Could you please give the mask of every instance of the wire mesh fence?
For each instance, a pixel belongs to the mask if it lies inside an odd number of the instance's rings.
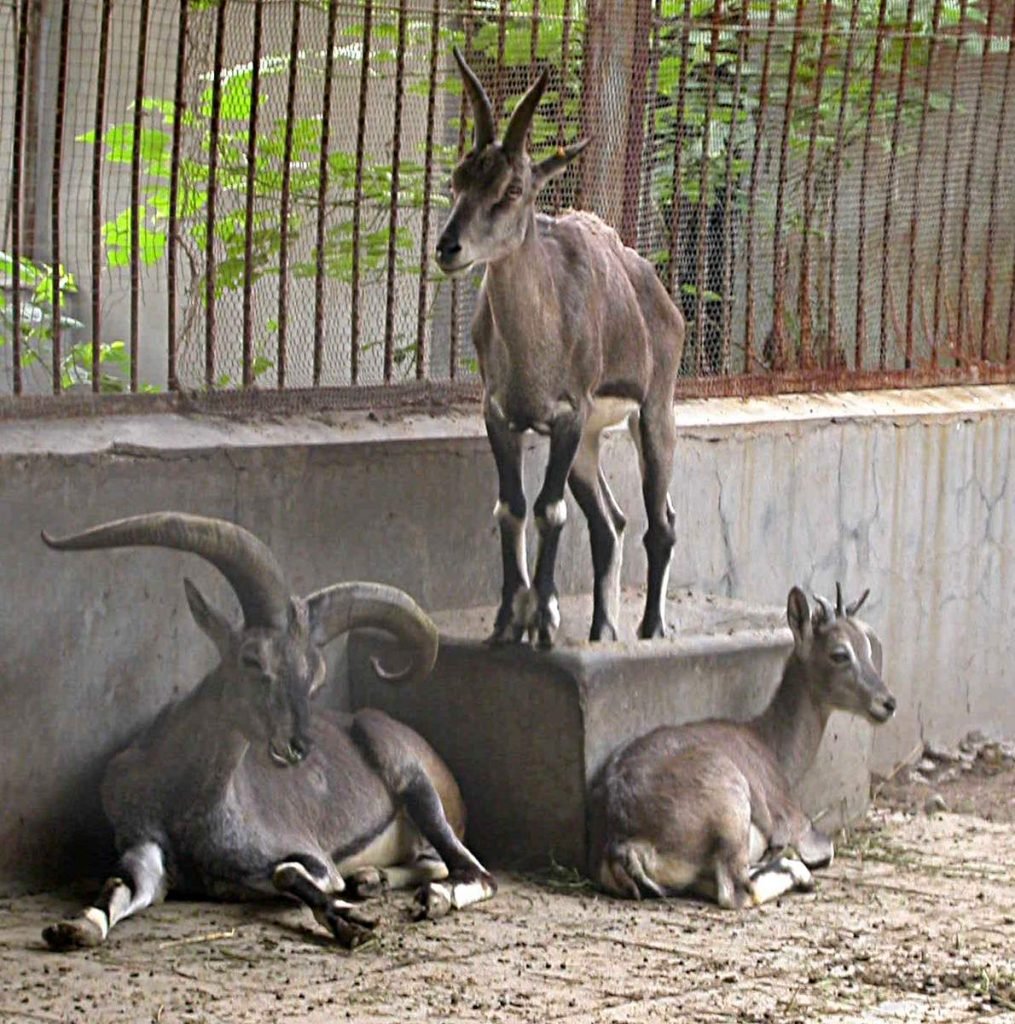
[[[529,141],[535,154],[588,134],[594,140],[579,162],[541,196],[547,213],[571,206],[595,210],[655,266],[689,323],[680,391],[702,393],[1015,379],[1015,106],[1012,0],[535,0],[174,0],[19,0],[0,6],[0,158],[11,166],[0,261],[0,387],[10,408],[42,394],[179,391],[253,404],[280,390],[299,401],[399,401],[420,391],[475,393],[477,368],[468,329],[478,281],[443,281],[430,258],[449,200],[450,170],[471,142],[471,120],[449,51],[458,42],[503,116],[542,69],[551,77]]]

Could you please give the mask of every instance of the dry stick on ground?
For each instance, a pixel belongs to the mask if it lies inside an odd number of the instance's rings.
[[[175,946],[195,944],[208,941],[214,941],[232,938],[236,936],[236,929],[232,928],[226,931],[213,932],[199,935],[164,941],[157,946],[160,951]]]

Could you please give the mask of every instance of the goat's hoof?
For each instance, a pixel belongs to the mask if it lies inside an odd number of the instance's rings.
[[[389,887],[386,873],[382,870],[372,866],[365,866],[353,872],[345,878],[346,886],[343,894],[351,899],[363,900],[380,896],[387,893]]]
[[[330,931],[333,936],[343,947],[351,949],[361,945],[372,937],[373,931],[378,923],[377,918],[366,914],[340,901],[336,901],[316,915],[319,922]]]
[[[81,918],[74,920],[64,920],[43,929],[42,936],[51,950],[61,951],[99,946],[105,940],[101,929],[97,924],[86,918]]]
[[[422,886],[417,892],[415,896],[416,907],[413,915],[415,920],[435,920],[445,916],[452,910],[453,906],[451,891],[447,886],[439,882],[431,882]]]

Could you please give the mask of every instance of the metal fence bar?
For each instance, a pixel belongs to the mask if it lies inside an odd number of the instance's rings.
[[[186,46],[188,26],[188,0],[180,0],[174,87],[169,206],[167,232],[167,383],[171,391],[179,390],[177,358],[177,344],[178,230],[181,150],[182,144],[184,78],[186,63]]]
[[[916,242],[920,209],[918,199],[921,192],[921,178],[925,155],[932,80],[931,74],[937,47],[943,0],[935,0],[931,18],[932,29],[928,47],[927,72],[924,78],[911,197],[911,213],[909,227],[908,271],[905,329],[906,340],[904,367],[909,370],[913,366],[915,325],[915,293],[917,273]],[[936,350],[936,337],[929,336],[932,351]]]
[[[426,321],[430,258],[430,223],[432,208],[430,198],[432,189],[436,100],[438,89],[437,75],[440,29],[440,0],[433,0],[431,19],[431,41],[428,70],[428,85],[424,157],[423,202],[420,247],[420,268],[417,304],[417,328],[415,352],[415,375],[418,381],[425,378],[428,355]]]
[[[705,107],[701,130],[702,134],[702,153],[699,174],[699,199],[697,213],[697,236],[695,306],[696,366],[698,376],[705,372],[705,351],[708,338],[705,320],[706,265],[709,207],[708,197],[710,161],[709,156],[715,97],[720,25],[724,16],[722,0],[717,0],[712,13],[709,41],[709,64],[707,75]],[[714,369],[714,360],[710,369]]]
[[[92,173],[91,212],[92,241],[91,246],[91,324],[92,334],[91,357],[91,390],[97,394],[101,388],[101,282],[102,260],[102,166],[109,40],[112,0],[103,0],[100,21],[100,32],[96,88]]]
[[[253,249],[256,188],[258,119],[261,94],[261,70],[263,31],[263,12],[264,0],[255,0],[253,14],[253,31],[250,106],[248,121],[246,155],[244,228],[244,253],[242,319],[242,386],[248,389],[255,381],[253,362]]]
[[[829,47],[834,0],[826,0],[823,4],[817,72],[814,88],[814,108],[808,140],[803,183],[804,203],[800,258],[799,295],[800,341],[800,363],[803,368],[813,367],[813,319],[811,307],[811,261],[810,248],[815,199],[813,181],[821,105]]]
[[[51,242],[52,262],[51,281],[53,317],[52,322],[51,384],[54,396],[61,394],[63,382],[62,308],[63,304],[62,279],[62,241],[60,197],[63,172],[63,152],[70,30],[70,0],[62,0],[61,7],[58,50],[57,87],[55,101],[53,146],[50,199],[51,203]]]
[[[295,120],[295,100],[299,61],[300,21],[301,0],[293,0],[288,65],[280,204],[278,308],[277,319],[277,387],[282,390],[286,385],[289,276],[288,260],[289,248],[289,217],[290,213],[293,140]]]
[[[137,58],[135,79],[134,110],[131,155],[130,266],[130,391],[137,392],[139,385],[139,323],[140,281],[140,219],[141,213],[140,180],[143,109],[149,19],[149,0],[140,0],[139,9]]]
[[[17,396],[23,391],[22,313],[23,307],[21,296],[22,222],[22,181],[24,161],[24,144],[27,49],[28,45],[30,0],[22,0],[18,13],[14,131],[12,150],[11,203],[11,290],[10,309],[12,325],[13,390]]]
[[[460,341],[459,328],[461,294],[460,281],[456,277],[451,283],[449,349],[449,377],[453,382],[457,377]],[[467,62],[472,61],[473,51],[474,19],[473,0],[468,0],[467,9],[463,15],[465,34],[465,46],[464,51]],[[463,89],[459,106],[459,118],[456,160],[460,161],[465,152],[466,140],[466,117],[468,108],[465,94]]]
[[[324,320],[324,290],[326,269],[325,252],[326,237],[325,226],[329,178],[330,130],[338,6],[337,2],[330,2],[328,8],[319,160],[318,166],[317,220],[316,225],[314,306],[313,383],[315,387],[320,385],[323,367]],[[428,150],[427,161],[428,171],[431,158]]]
[[[758,90],[758,105],[756,113],[756,126],[750,175],[749,193],[745,231],[746,237],[746,281],[744,347],[747,372],[751,370],[752,362],[763,365],[755,350],[754,330],[754,212],[757,207],[757,196],[761,165],[761,153],[765,128],[772,43],[778,15],[778,0],[771,0],[763,51],[762,66]]]
[[[995,12],[998,5],[997,0],[992,0],[988,5],[983,37],[984,45],[982,52],[965,174],[965,194],[967,201],[964,205],[962,213],[960,252],[960,284],[957,305],[957,327],[956,332],[957,356],[960,362],[968,355],[974,359],[978,353],[983,359],[985,336],[981,337],[979,351],[975,352],[972,338],[966,339],[965,325],[967,317],[972,322],[972,313],[968,308],[969,300],[969,236],[971,204],[968,200],[973,191],[973,177],[979,144],[986,76],[989,64],[987,57],[993,36]],[[988,221],[988,234],[993,232]]]
[[[533,0],[530,30],[530,53],[529,70],[530,80],[535,79],[537,68],[538,50],[540,30],[541,15],[540,10],[540,0]]]
[[[860,11],[860,0],[853,0],[846,51],[844,56],[839,110],[837,115],[832,174],[832,190],[830,206],[828,280],[828,325],[825,366],[830,369],[834,363],[846,363],[838,338],[838,284],[837,280],[838,264],[838,225],[841,175],[844,155],[846,101],[850,89]]]
[[[943,163],[940,192],[940,211],[937,248],[938,254],[935,269],[931,359],[932,365],[936,365],[939,356],[941,308],[943,302],[942,283],[945,243],[945,236],[948,212],[947,193],[950,174],[954,120],[957,104],[956,98],[958,78],[958,58],[961,47],[962,33],[966,30],[968,7],[968,0],[960,0],[960,10],[958,27],[959,37],[952,69],[949,105],[945,133]]]
[[[742,2],[737,34],[737,45],[730,117],[730,129],[727,143],[724,169],[725,179],[725,189],[723,207],[723,233],[724,257],[722,295],[723,293],[720,369],[720,373],[728,373],[731,364],[733,304],[731,293],[736,254],[735,247],[735,222],[733,201],[735,142],[741,106],[741,91],[744,64],[750,41],[750,5]]]
[[[404,91],[406,25],[406,0],[399,0],[397,19],[397,34],[395,95],[391,157],[388,243],[387,252],[387,284],[384,335],[384,357],[383,373],[385,383],[392,381],[394,366],[394,317],[397,253],[397,236],[399,221],[399,197]]]
[[[981,359],[986,359],[989,352],[989,338],[993,323],[994,290],[993,286],[994,266],[995,228],[998,215],[998,199],[1001,180],[1001,157],[1005,135],[1015,46],[1015,5],[1013,5],[1011,21],[1008,32],[1009,37],[1004,70],[1004,76],[998,117],[991,177],[988,220],[988,234],[985,255],[983,303],[981,331]],[[1010,331],[1006,337],[1006,362],[1010,357]],[[1015,277],[1013,277],[1011,296],[1015,300]]]
[[[362,51],[361,55],[356,140],[355,169],[351,245],[351,291],[350,379],[352,384],[358,383],[361,327],[361,284],[360,247],[362,224],[363,177],[365,153],[365,131],[369,80],[373,9],[373,0],[365,0],[363,11]]]
[[[692,5],[690,0],[685,0],[681,33],[677,96],[675,115],[675,130],[672,187],[672,207],[666,278],[667,290],[679,305],[681,288],[678,250],[680,238],[682,149],[683,145],[683,125],[687,86],[687,69],[690,46],[691,20]]]
[[[564,0],[562,23],[560,82],[558,93],[556,143],[558,148],[564,146],[565,134],[566,93],[567,89],[572,26],[572,13],[571,0]],[[553,198],[552,207],[554,214],[559,214],[563,206],[564,186],[563,177],[558,177],[553,183]]]
[[[787,356],[786,349],[785,304],[786,251],[782,228],[788,167],[789,144],[794,107],[793,103],[800,43],[806,0],[797,0],[788,69],[778,165],[778,174],[773,235],[774,242],[773,257],[773,315],[771,364],[778,369],[784,368]]]
[[[887,334],[891,299],[890,288],[890,265],[892,214],[894,204],[891,200],[895,193],[903,109],[911,48],[913,22],[915,14],[915,0],[908,0],[898,80],[896,89],[895,106],[892,129],[892,139],[889,154],[889,169],[882,229],[881,292],[881,309],[878,356],[879,368],[884,369],[887,363]],[[910,340],[907,336],[903,341],[904,348],[909,348]]]
[[[208,189],[206,212],[205,249],[206,253],[204,298],[205,306],[205,386],[211,388],[215,382],[215,344],[216,264],[214,247],[217,209],[216,205],[219,156],[219,139],[221,127],[222,80],[224,48],[226,1],[222,0],[218,3],[215,26],[212,88],[209,135]]]
[[[859,212],[856,299],[856,325],[854,365],[858,370],[863,364],[863,352],[866,345],[866,314],[864,290],[866,282],[866,211],[872,141],[879,84],[887,8],[887,0],[880,0],[878,15],[868,108],[861,164],[859,190]]]
[[[626,244],[636,248],[638,243],[638,214],[640,205],[641,165],[645,123],[645,94],[648,66],[649,27],[651,23],[652,0],[635,0],[634,8],[635,19],[629,101],[627,106],[621,221],[619,228],[620,237]]]
[[[493,101],[494,123],[496,127],[504,113],[504,73],[507,27],[509,8],[509,0],[499,0],[499,5],[497,23],[497,46]]]

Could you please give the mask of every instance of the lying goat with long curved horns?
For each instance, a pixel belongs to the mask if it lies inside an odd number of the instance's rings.
[[[793,587],[788,598],[787,616],[795,641],[779,686],[765,712],[746,724],[719,720],[659,728],[639,738],[611,756],[593,786],[590,803],[590,873],[609,893],[634,898],[667,895],[687,890],[716,899],[723,908],[739,908],[746,902],[763,903],[793,888],[812,888],[811,868],[829,865],[834,853],[831,839],[812,825],[792,795],[792,789],[813,762],[831,710],[840,709],[882,724],[894,714],[896,702],[881,679],[882,650],[874,631],[854,616],[868,593],[845,609],[838,584],[836,608],[819,596],[812,615],[804,591]]]
[[[503,590],[490,641],[520,641],[525,634],[550,647],[560,620],[553,568],[566,512],[563,489],[567,483],[589,524],[594,574],[592,640],[616,639],[624,517],[599,466],[599,448],[602,429],[627,419],[639,451],[648,527],[644,538],[648,562],[646,608],[638,631],[641,637],[663,636],[668,570],[674,542],[674,515],[668,492],[676,435],[672,400],[684,342],[684,320],[649,263],[622,243],[615,231],[591,213],[571,211],[555,219],[534,213],[538,192],[582,152],[589,140],[580,141],[533,165],[525,149],[530,123],[548,81],[545,71],[517,104],[501,142],[496,141],[494,117],[488,95],[456,47],[455,51],[475,120],[474,146],[453,173],[454,206],[436,246],[437,265],[448,276],[464,275],[476,263],[486,264],[471,331],[484,384],[483,414],[499,477],[499,518],[503,566]],[[530,429],[549,436],[549,457],[544,484],[533,506],[539,541],[533,583],[530,588],[525,550],[526,502],[521,480],[521,433]]]
[[[61,550],[147,545],[173,548],[199,555],[219,569],[235,590],[244,616],[239,628],[213,608],[188,579],[186,596],[195,621],[217,647],[221,661],[189,695],[171,705],[107,766],[102,785],[102,803],[115,832],[120,863],[95,902],[78,916],[47,927],[42,934],[51,947],[61,949],[99,944],[115,924],[172,892],[238,900],[282,892],[304,903],[341,944],[353,946],[369,935],[374,922],[338,894],[362,897],[385,887],[420,884],[418,915],[434,917],[493,895],[496,883],[461,842],[466,813],[456,782],[443,762],[418,734],[379,711],[366,709],[352,716],[309,705],[326,676],[322,647],[352,628],[371,627],[392,633],[412,654],[410,665],[398,673],[373,665],[382,677],[411,683],[428,675],[436,658],[439,638],[432,622],[403,591],[372,583],[337,584],[303,598],[293,596],[271,551],[248,531],[223,520],[166,512],[127,518],[57,540],[42,533],[48,546]]]

